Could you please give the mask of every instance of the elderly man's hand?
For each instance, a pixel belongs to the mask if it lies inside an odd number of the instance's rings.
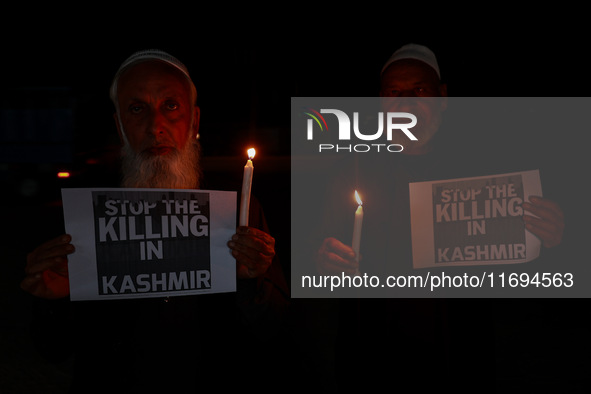
[[[26,276],[21,283],[21,288],[26,291],[35,296],[48,299],[56,299],[66,297],[69,293],[69,284],[68,275],[67,256],[75,251],[74,247],[71,243],[71,236],[67,235],[63,235],[41,245],[27,255],[27,260],[25,270]]]
[[[237,276],[241,279],[255,278],[265,274],[272,262],[275,255],[275,240],[272,236],[265,232],[252,227],[240,226],[232,237],[228,244],[232,254],[235,258],[237,263]]]
[[[537,216],[524,215],[523,219],[528,230],[539,238],[545,247],[553,247],[558,245],[562,242],[563,233],[565,225],[563,212],[556,202],[544,198],[531,196],[529,201],[522,204],[523,209]]]
[[[351,247],[344,244],[335,238],[329,237],[324,240],[316,255],[316,265],[317,271],[321,274],[339,274],[344,273],[348,275],[353,275],[358,272],[359,264],[356,258],[355,253]]]

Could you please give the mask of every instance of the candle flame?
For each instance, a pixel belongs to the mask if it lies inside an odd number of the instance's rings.
[[[358,204],[358,205],[362,205],[362,200],[361,200],[359,195],[356,189],[355,191],[355,198]]]
[[[247,150],[248,155],[249,159],[253,159],[255,155],[256,152],[254,148],[251,148]]]

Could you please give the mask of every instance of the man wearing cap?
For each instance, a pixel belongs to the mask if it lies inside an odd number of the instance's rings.
[[[75,357],[72,392],[150,392],[162,390],[169,392],[194,392],[224,387],[235,388],[243,384],[243,379],[258,374],[247,366],[251,363],[266,371],[278,371],[281,364],[274,362],[274,356],[268,354],[272,342],[278,338],[281,320],[287,304],[287,287],[276,256],[273,237],[269,233],[260,207],[253,198],[249,215],[251,220],[248,227],[239,227],[228,243],[229,252],[236,258],[237,293],[96,302],[68,302],[67,256],[75,252],[75,241],[68,235],[63,235],[40,246],[27,256],[26,275],[20,287],[37,297],[36,313],[32,329],[40,350],[51,358],[63,359],[73,353]],[[200,110],[196,103],[197,93],[186,67],[170,54],[157,50],[148,50],[135,53],[123,62],[113,80],[110,95],[115,107],[114,117],[122,144],[122,187],[195,189],[203,185],[200,163],[199,126]],[[254,384],[259,389],[274,376],[270,372],[269,377]]]
[[[494,324],[489,303],[484,301],[476,305],[463,300],[450,301],[436,298],[400,298],[339,300],[338,333],[335,338],[336,366],[339,385],[361,389],[380,388],[386,385],[414,385],[424,391],[458,389],[465,385],[472,391],[487,392],[494,390]],[[409,182],[480,175],[477,155],[483,152],[464,152],[454,139],[454,131],[443,127],[442,116],[446,108],[446,100],[442,99],[421,107],[422,119],[431,119],[426,126],[411,129],[418,141],[411,141],[399,132],[401,140],[392,141],[404,145],[404,151],[395,155],[357,155],[354,160],[339,163],[339,173],[335,175],[326,195],[330,197],[347,195],[357,187],[373,200],[365,211],[363,226],[365,241],[358,260],[348,242],[351,238],[349,218],[342,215],[350,206],[342,206],[332,198],[326,208],[325,231],[317,238],[321,244],[316,254],[316,270],[323,275],[355,274],[358,270],[373,275],[413,275],[410,222]],[[380,97],[447,98],[447,87],[441,80],[439,65],[432,51],[423,45],[408,44],[395,51],[381,71]],[[525,210],[538,217],[523,215],[527,228],[541,239],[548,249],[561,243],[565,221],[561,209],[555,202],[541,197],[522,204]],[[469,166],[460,159],[471,153]],[[391,288],[391,292],[400,291],[403,296],[408,289]],[[448,274],[454,267],[445,267]],[[372,216],[367,209],[374,209]]]
[[[457,149],[457,145],[448,129],[441,133],[442,114],[445,110],[445,101],[437,101],[435,105],[423,110],[431,111],[421,118],[430,120],[425,126],[411,129],[418,141],[411,141],[401,133],[394,133],[392,142],[402,144],[404,148],[401,160],[397,164],[401,170],[396,172],[393,167],[385,166],[386,176],[391,179],[393,173],[403,175],[395,180],[400,184],[422,180],[451,178],[450,174],[466,173],[466,169],[462,168],[463,164],[454,154],[465,154]],[[441,82],[439,65],[433,52],[425,46],[414,44],[407,44],[396,51],[381,69],[380,97],[447,97],[447,85]],[[564,228],[564,216],[561,209],[557,203],[546,198],[534,197],[529,201],[523,203],[523,208],[536,216],[528,215],[523,216],[527,229],[540,238],[545,247],[550,248],[561,244]],[[359,262],[353,255],[351,247],[339,241],[334,237],[328,237],[324,242],[317,257],[317,268],[322,273],[337,273],[344,272],[352,274],[358,269]],[[408,188],[399,187],[406,191],[400,194],[402,203],[399,207],[403,211],[408,211]],[[397,242],[404,250],[410,243],[410,239],[407,235],[402,242]],[[409,223],[406,217],[400,223]],[[372,172],[377,170],[372,166]],[[409,253],[405,258],[411,258]],[[371,177],[378,178],[378,174]]]

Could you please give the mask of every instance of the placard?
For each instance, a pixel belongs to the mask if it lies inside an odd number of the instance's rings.
[[[88,300],[166,296],[226,292],[236,291],[236,262],[228,251],[227,242],[236,231],[236,193],[223,191],[150,189],[62,189],[66,232],[71,235],[77,251],[68,257],[71,300]]]
[[[522,218],[524,211],[521,204],[529,200],[529,196],[542,196],[541,184],[538,170],[497,175],[413,183],[409,185],[410,198],[413,264],[414,268],[520,263],[531,261],[539,256],[541,241],[526,229]]]

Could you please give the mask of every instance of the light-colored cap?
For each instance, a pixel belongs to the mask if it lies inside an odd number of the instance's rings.
[[[111,101],[116,102],[117,84],[119,78],[123,71],[130,66],[143,61],[152,60],[158,60],[166,63],[178,69],[186,76],[190,83],[194,86],[186,66],[175,57],[164,51],[157,49],[149,49],[143,50],[134,53],[125,60],[120,66],[113,79],[110,90]]]
[[[405,59],[415,59],[424,62],[435,70],[439,78],[441,78],[440,72],[437,60],[435,54],[428,48],[422,45],[411,43],[403,46],[394,52],[383,67],[381,73],[383,73],[390,64],[398,60]]]

